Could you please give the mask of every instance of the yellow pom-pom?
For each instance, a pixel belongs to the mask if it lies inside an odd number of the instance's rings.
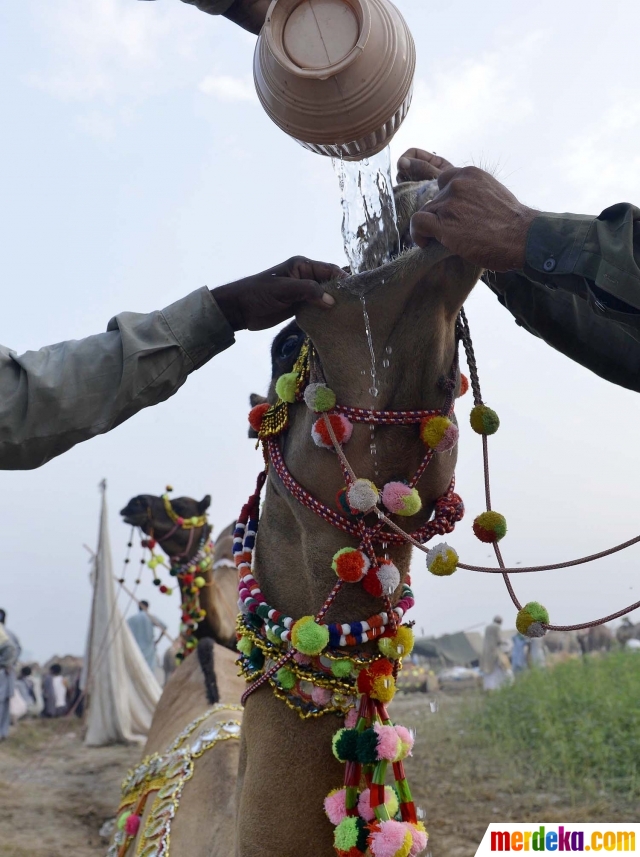
[[[392,700],[395,694],[396,688],[395,679],[390,675],[381,675],[374,678],[372,684],[371,697],[386,704]]]
[[[298,375],[295,371],[281,375],[276,382],[275,389],[278,396],[284,401],[290,403],[294,403],[296,398],[296,390],[298,379]]]
[[[236,643],[236,647],[239,652],[244,655],[249,656],[253,648],[253,644],[249,637],[245,636],[241,636]]]
[[[437,576],[449,576],[455,572],[459,559],[457,552],[446,543],[441,543],[428,550],[426,561],[428,569],[431,573]]]
[[[203,576],[199,576],[194,579],[194,583],[196,587],[200,588],[204,587],[206,583],[205,578],[201,577]]]
[[[298,620],[293,626],[291,632],[291,641],[295,649],[301,653],[311,656],[319,655],[326,647],[329,641],[329,631],[327,626],[318,624],[315,620],[313,616],[305,616]]]
[[[414,644],[414,635],[412,629],[407,626],[399,626],[394,637],[381,637],[378,642],[378,647],[381,653],[386,657],[395,660],[405,657],[411,654]]]
[[[496,412],[487,406],[483,405],[477,405],[471,410],[470,417],[470,423],[472,428],[476,433],[484,435],[491,435],[497,432],[500,424],[499,418]]]

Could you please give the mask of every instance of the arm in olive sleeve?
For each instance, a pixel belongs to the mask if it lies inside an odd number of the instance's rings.
[[[609,381],[640,392],[640,209],[627,204],[619,204],[606,209],[598,218],[575,215],[544,214],[535,219],[529,231],[524,271],[504,274],[487,273],[483,278],[520,325],[572,359]]]
[[[208,289],[202,288],[162,310],[147,314],[121,313],[110,321],[106,332],[80,340],[64,342],[18,356],[15,352],[0,346],[0,469],[30,469],[38,467],[80,442],[110,430],[144,408],[166,400],[178,390],[189,374],[234,342],[233,332]]]

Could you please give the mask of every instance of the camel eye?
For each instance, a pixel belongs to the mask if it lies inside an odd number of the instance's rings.
[[[298,345],[299,341],[299,337],[296,335],[289,335],[283,342],[280,347],[280,357],[283,359],[290,357],[294,352]]]

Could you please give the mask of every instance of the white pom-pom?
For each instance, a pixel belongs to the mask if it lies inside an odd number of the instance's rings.
[[[379,493],[374,483],[364,478],[360,478],[351,484],[347,490],[346,496],[349,507],[355,512],[360,512],[365,513],[371,511],[377,504],[379,500]]]
[[[389,560],[382,560],[376,574],[381,586],[383,594],[388,595],[395,591],[400,582],[400,573],[396,566]]]

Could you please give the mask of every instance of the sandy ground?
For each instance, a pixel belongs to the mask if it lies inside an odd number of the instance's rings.
[[[0,857],[97,857],[106,853],[106,843],[98,836],[101,825],[113,815],[119,799],[120,781],[141,755],[138,747],[84,748],[79,721],[23,721],[8,740],[0,745]],[[417,804],[425,808],[431,857],[472,857],[489,821],[629,821],[638,814],[606,798],[533,791],[515,765],[509,766],[474,751],[458,728],[455,715],[460,697],[440,695],[438,713],[432,715],[425,694],[397,697],[392,714],[401,724],[417,727],[418,736],[414,756],[406,768]]]

